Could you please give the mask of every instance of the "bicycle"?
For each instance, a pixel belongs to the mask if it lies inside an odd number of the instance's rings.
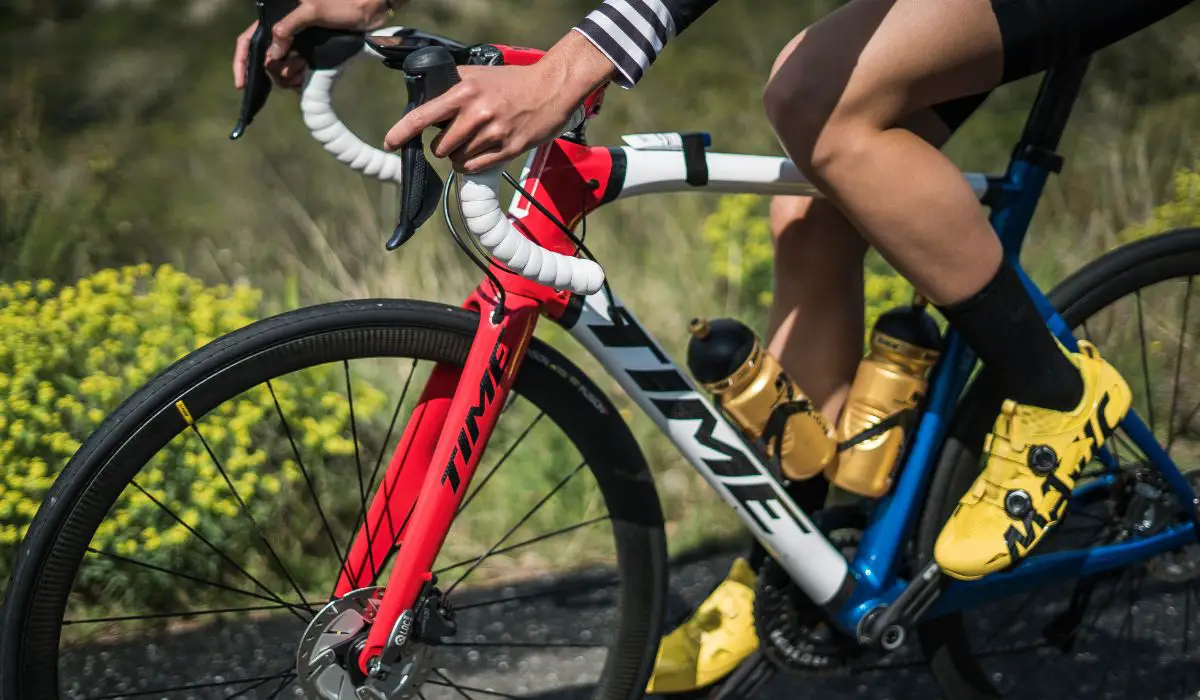
[[[981,442],[998,405],[986,381],[971,381],[974,357],[951,330],[893,492],[868,508],[841,507],[810,514],[799,508],[766,459],[675,364],[610,287],[575,229],[589,211],[624,197],[674,191],[817,194],[785,158],[708,152],[707,135],[670,133],[631,136],[624,147],[586,146],[585,124],[600,111],[604,87],[589,98],[562,138],[530,154],[507,216],[499,209],[499,172],[462,177],[459,208],[477,244],[460,236],[450,214],[455,177],[442,186],[417,139],[399,157],[366,145],[338,119],[331,104],[334,86],[352,57],[366,55],[405,70],[413,105],[451,86],[457,63],[526,65],[541,57],[538,50],[487,44],[471,46],[411,29],[389,28],[366,37],[311,29],[298,43],[314,68],[300,100],[306,123],[325,148],[356,171],[402,185],[403,215],[387,247],[400,247],[441,204],[455,239],[485,275],[461,309],[421,301],[362,300],[306,308],[254,323],[184,357],[123,403],[78,451],[56,481],[24,540],[5,604],[0,642],[0,696],[6,700],[155,696],[278,697],[294,685],[325,700],[457,697],[640,697],[652,668],[666,608],[668,562],[659,495],[639,445],[606,393],[563,355],[532,335],[540,315],[563,327],[605,368],[772,554],[786,646],[775,650],[793,670],[865,672],[907,665],[901,648],[913,629],[941,690],[951,698],[996,697],[1030,681],[1006,659],[1033,651],[1034,672],[1047,664],[1040,648],[1078,649],[1115,627],[1092,603],[1125,595],[1130,608],[1115,628],[1124,637],[1126,693],[1137,683],[1140,697],[1171,697],[1188,687],[1197,511],[1193,481],[1170,457],[1198,409],[1176,424],[1192,282],[1200,267],[1200,230],[1174,231],[1117,248],[1081,269],[1046,296],[1022,273],[1054,333],[1072,349],[1076,328],[1122,365],[1129,333],[1137,336],[1142,361],[1130,373],[1148,421],[1133,410],[1073,493],[1068,518],[1026,562],[971,584],[946,581],[931,562],[935,536],[976,473]],[[965,174],[985,206],[1010,258],[1016,260],[1045,182],[1063,163],[1056,149],[1087,67],[1084,60],[1048,72],[1005,175]],[[580,457],[562,479],[527,469],[522,484],[541,478],[548,491],[483,554],[463,557],[446,539],[501,468],[545,417],[564,433],[528,459],[562,463],[560,448]],[[221,538],[190,521],[178,498],[143,472],[171,444],[187,444],[231,492]],[[190,571],[141,559],[141,540],[118,552],[97,538],[107,515],[134,497],[207,556]],[[1145,310],[1161,311],[1163,286],[1184,288],[1165,446],[1156,425]],[[1163,619],[1183,615],[1183,682],[1164,680],[1159,646],[1133,645],[1133,608],[1147,579],[1186,588],[1163,594]],[[215,453],[215,419],[232,403],[256,408],[254,480]],[[287,379],[304,371],[321,380],[313,397],[332,414],[348,406],[350,442],[306,441],[296,405],[304,390]],[[352,360],[375,384],[402,376],[376,369],[384,364],[406,369],[400,399],[371,429],[356,422],[355,398],[371,387],[353,380]],[[1051,590],[1066,590],[1067,603],[1032,643],[990,646],[1010,622],[1027,632],[1022,613]],[[496,585],[458,587],[497,558],[569,535],[574,546],[545,551],[570,563],[555,569],[536,559],[517,559],[494,570]],[[166,598],[204,606],[162,613],[163,600],[140,600],[135,584],[153,575],[199,587]],[[270,508],[290,537],[272,544],[263,527],[267,491],[253,485],[275,477],[279,495],[312,498],[310,513],[290,502]],[[1074,656],[1073,687],[1103,697],[1115,666],[1107,662],[1100,678],[1091,648]],[[269,88],[257,60],[236,138],[262,106]],[[505,629],[506,619],[564,606],[570,614],[554,623],[526,623],[521,640]],[[568,526],[540,509],[557,496],[573,499],[583,519]],[[504,453],[471,490],[491,437],[512,438]],[[282,646],[258,637],[294,618],[304,627]],[[357,504],[323,505],[319,493],[332,486],[357,492]],[[262,33],[288,8],[286,1],[259,3]],[[473,611],[499,610],[477,635],[461,634]],[[519,543],[510,540],[521,527],[543,520],[556,528]],[[356,476],[338,482],[330,464],[353,453]],[[515,685],[483,668],[493,662],[523,671]],[[1007,615],[990,615],[991,605],[1028,593]],[[522,417],[521,430],[497,430],[501,416]],[[115,615],[92,614],[105,596],[116,600]],[[128,569],[134,584],[115,587],[109,577]],[[168,637],[147,636],[163,620],[174,624]],[[213,541],[245,547],[240,562]],[[345,404],[322,388],[344,382]],[[115,656],[122,649],[143,658],[135,667]],[[1161,322],[1148,333],[1163,356]],[[602,539],[615,546],[614,557],[595,554]],[[573,480],[585,472],[595,480],[590,492]],[[174,685],[137,675],[145,670],[171,678]],[[407,407],[408,421],[393,441],[398,416]],[[230,655],[234,678],[214,665]],[[420,397],[408,404],[409,388],[424,381]],[[439,583],[449,572],[466,569],[448,587]],[[352,533],[344,547],[330,523]],[[334,582],[326,600],[308,597]],[[275,654],[290,659],[264,673]],[[519,489],[496,502],[520,500]]]

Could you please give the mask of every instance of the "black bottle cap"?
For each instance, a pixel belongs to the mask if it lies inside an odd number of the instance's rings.
[[[879,317],[874,328],[874,332],[884,334],[906,343],[927,349],[940,351],[942,340],[941,333],[934,319],[922,307],[906,306],[890,310]]]
[[[745,325],[733,319],[718,319],[711,321],[694,320],[691,325],[692,336],[687,347],[687,363],[692,376],[699,382],[708,384],[725,380],[736,372],[750,357],[757,342],[755,334]]]

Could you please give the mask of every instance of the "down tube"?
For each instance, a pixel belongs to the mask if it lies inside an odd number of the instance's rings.
[[[758,540],[788,572],[805,593],[818,604],[840,603],[853,579],[849,576],[847,561],[799,509],[740,434],[679,369],[625,307],[602,291],[585,299],[574,323],[563,323],[670,439],[723,499],[736,511]]]

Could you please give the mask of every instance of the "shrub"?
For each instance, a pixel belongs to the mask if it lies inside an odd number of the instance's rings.
[[[707,218],[704,225],[704,238],[712,247],[710,271],[727,286],[729,299],[733,302],[731,312],[755,316],[761,315],[771,303],[772,266],[773,250],[766,198],[753,195],[730,195],[721,198],[717,211]],[[912,287],[905,279],[893,271],[875,254],[868,257],[865,273],[866,329],[869,333],[879,315],[887,310],[912,301]]]
[[[261,295],[247,286],[209,286],[173,268],[143,266],[104,270],[61,289],[47,280],[0,285],[0,498],[0,566],[6,578],[18,543],[59,470],[112,409],[169,363],[213,339],[253,321]],[[177,436],[136,477],[137,486],[125,489],[90,545],[96,549],[207,578],[220,577],[222,564],[188,532],[188,526],[210,538],[219,538],[225,551],[256,552],[251,528],[231,532],[230,523],[240,516],[240,507],[207,450],[213,451],[244,501],[262,524],[287,516],[278,504],[288,503],[288,490],[301,486],[301,474],[287,455],[269,388],[263,384],[225,403],[199,421],[203,442],[189,430]],[[348,437],[348,408],[338,367],[320,367],[276,379],[271,384],[287,417],[303,438],[301,450],[319,455],[314,472],[325,458],[353,454],[354,444]],[[136,606],[164,607],[172,597],[172,578],[135,569],[109,558],[88,556],[76,590],[136,591]],[[356,385],[355,408],[358,415],[371,414],[381,402],[379,393]],[[187,528],[153,501],[169,506]],[[270,568],[264,560],[247,566],[265,571]]]
[[[1175,173],[1173,180],[1172,198],[1166,202],[1155,207],[1149,217],[1143,222],[1129,226],[1118,235],[1118,239],[1123,243],[1136,240],[1177,228],[1200,227],[1200,162],[1193,169],[1181,169]]]

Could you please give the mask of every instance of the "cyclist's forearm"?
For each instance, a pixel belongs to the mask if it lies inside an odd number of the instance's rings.
[[[718,1],[716,0],[606,0],[603,4],[576,27],[575,31],[584,36],[616,66],[620,74],[619,83],[628,88],[638,81],[667,43]]]

